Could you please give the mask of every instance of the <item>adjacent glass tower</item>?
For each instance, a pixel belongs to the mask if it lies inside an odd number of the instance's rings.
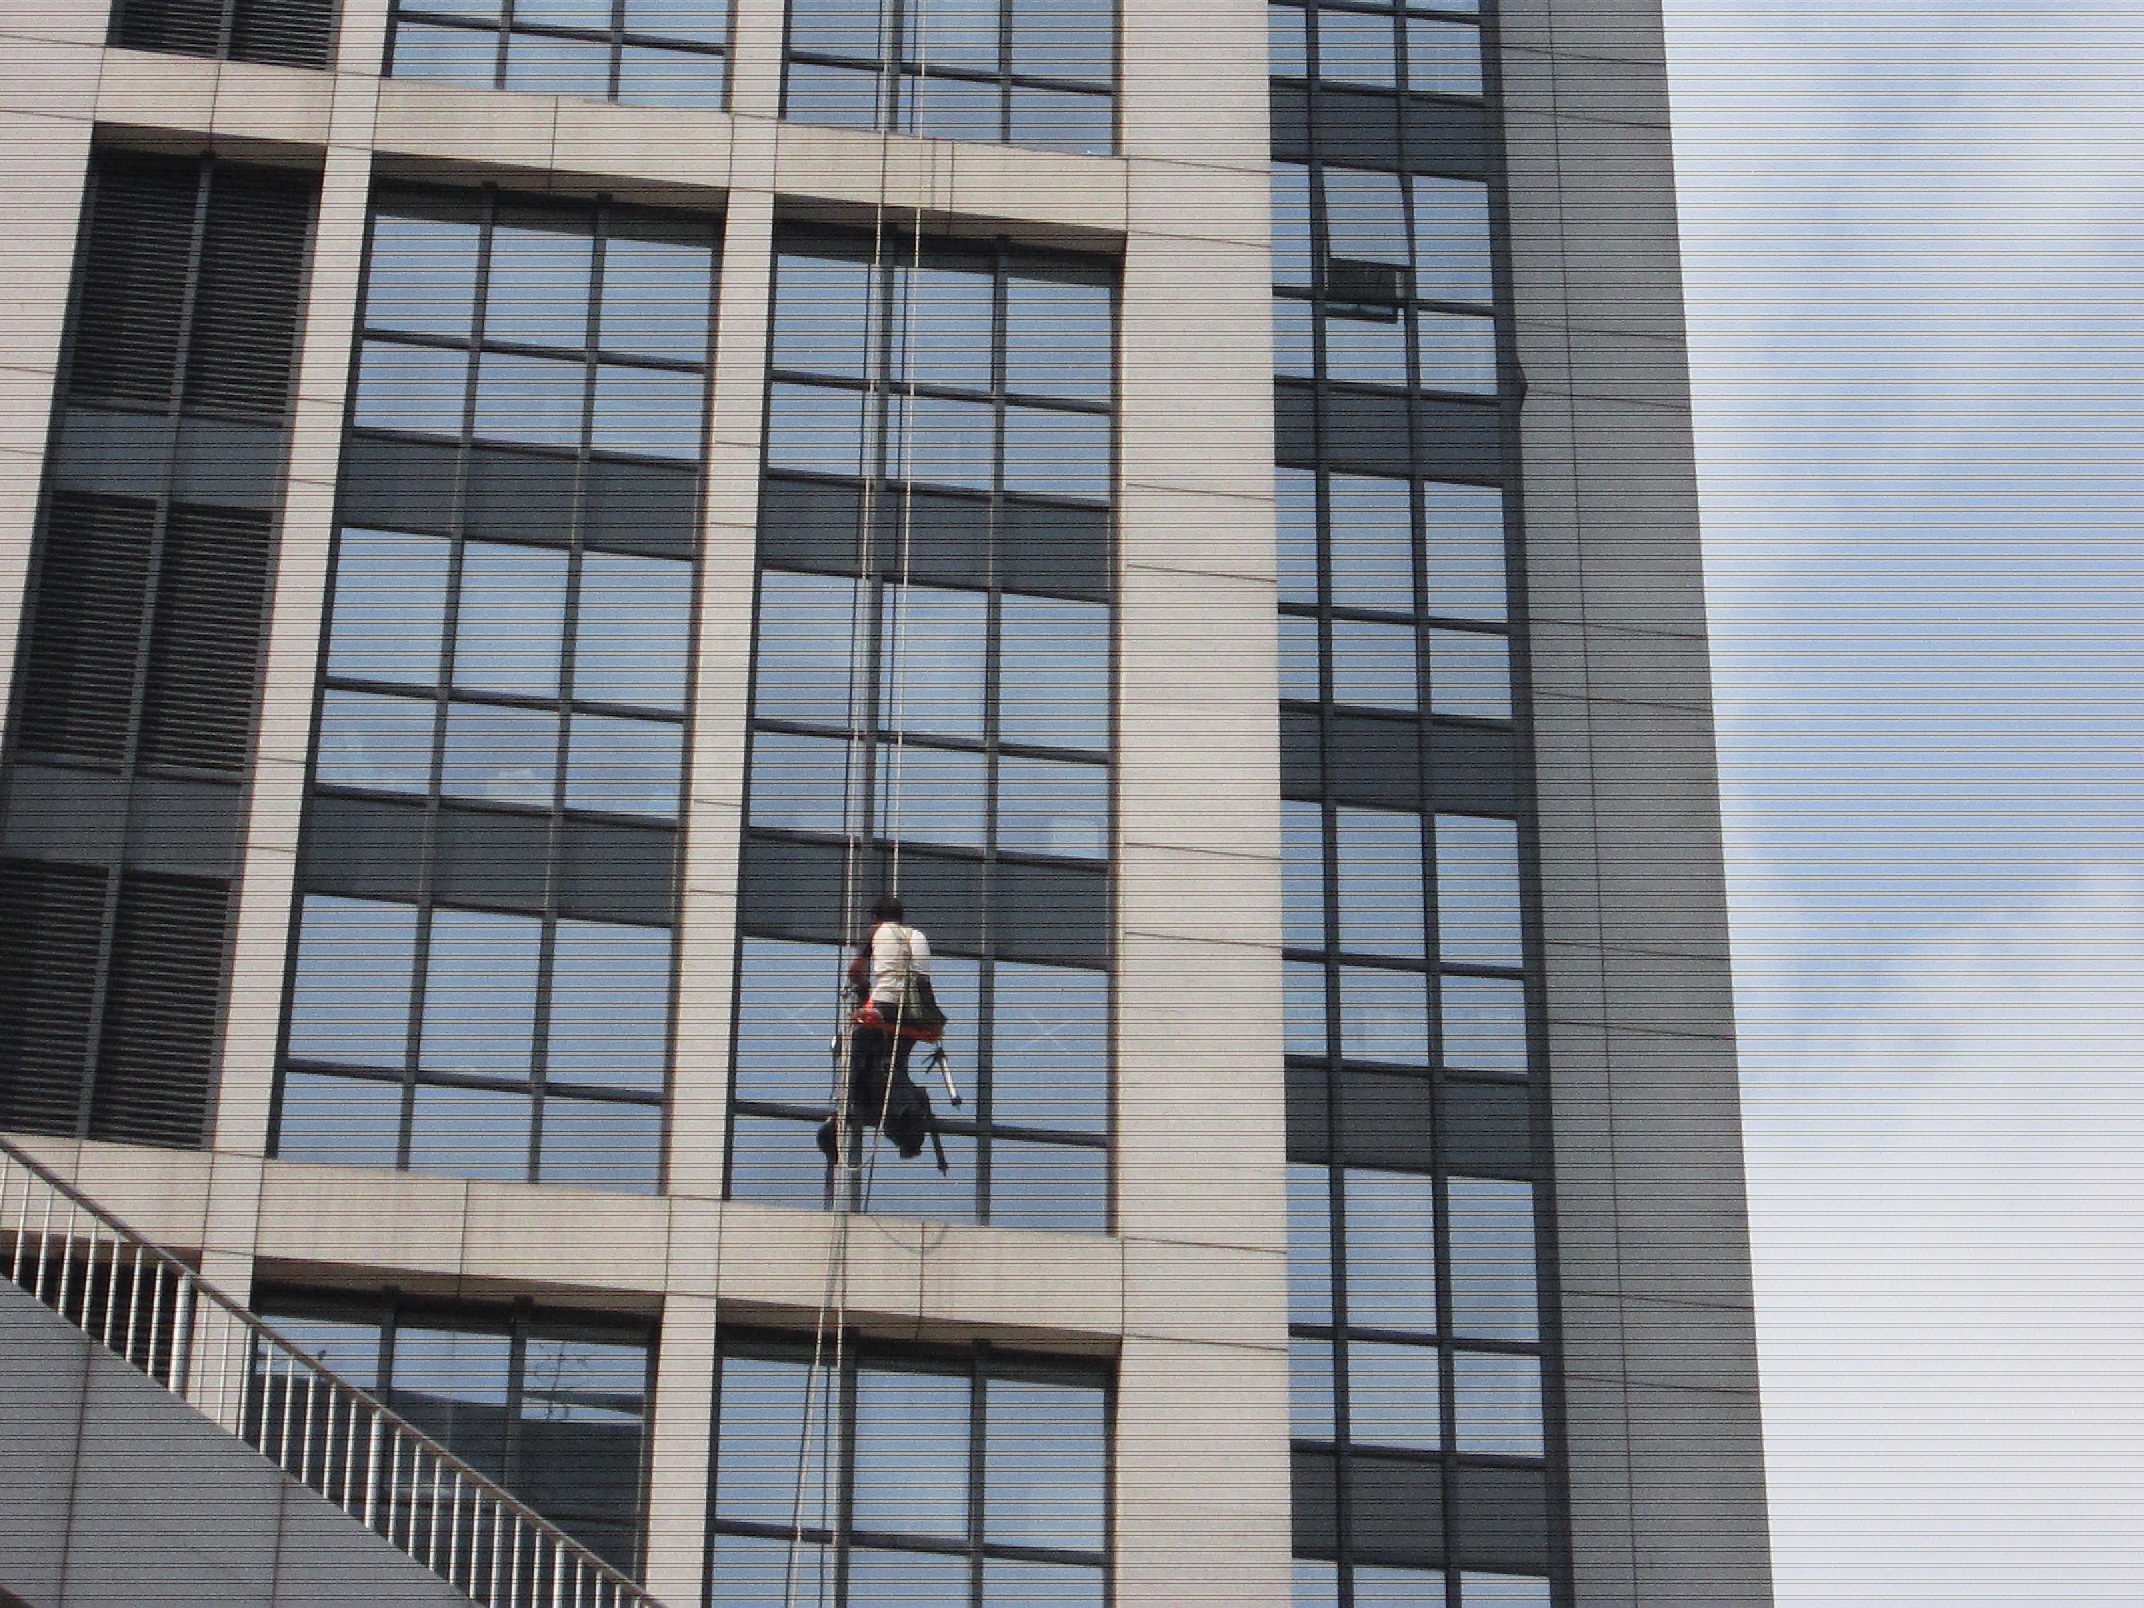
[[[338,12],[293,0],[83,0],[34,44],[90,87],[12,106],[39,169],[0,254],[23,293],[0,565],[12,665],[0,781],[0,1127],[671,1605],[950,1603],[1631,1608],[1770,1600],[1659,19],[1644,5],[1142,0],[349,0]],[[875,1147],[857,1178],[830,1180],[813,1140],[835,1093],[848,958],[884,892],[929,933],[961,1103],[938,1098],[948,1171]]]

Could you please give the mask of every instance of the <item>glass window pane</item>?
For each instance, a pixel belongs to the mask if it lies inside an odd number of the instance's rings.
[[[496,31],[436,26],[403,21],[396,23],[392,74],[393,78],[450,83],[489,89],[496,83],[499,36]]]
[[[720,1369],[714,1507],[719,1518],[789,1526],[796,1521],[801,1484],[801,1520],[806,1527],[831,1527],[831,1492],[823,1482],[824,1450],[806,1431],[807,1423],[838,1439],[838,1412],[827,1398],[839,1385],[803,1363],[733,1356],[725,1356]],[[726,1552],[731,1540],[725,1536],[719,1544]]]
[[[731,1121],[730,1189],[734,1198],[815,1210],[825,1208],[826,1171],[824,1158],[816,1147],[814,1120],[793,1121],[734,1114]],[[782,1522],[788,1522],[785,1496]]]
[[[1283,870],[1284,942],[1290,947],[1321,950],[1326,946],[1324,897],[1325,863],[1322,807],[1317,805],[1285,800],[1283,806]]]
[[[1341,1053],[1347,1059],[1427,1066],[1428,1062],[1427,980],[1418,973],[1343,967],[1339,969],[1342,1032]]]
[[[1517,829],[1514,822],[1442,814],[1435,819],[1439,956],[1446,961],[1518,966],[1522,959]]]
[[[1421,175],[1412,177],[1416,271],[1415,294],[1423,299],[1489,303],[1493,294],[1487,185],[1478,182]],[[1411,27],[1438,26],[1417,21]],[[1476,31],[1468,26],[1460,30],[1470,35]]]
[[[1305,9],[1297,5],[1270,5],[1268,9],[1269,25],[1269,72],[1274,76],[1302,78],[1308,77]]]
[[[395,215],[382,211],[373,220],[365,318],[369,326],[467,339],[472,329],[480,231],[475,224]],[[490,76],[488,62],[483,72],[487,88]]]
[[[674,820],[679,810],[683,751],[683,727],[672,723],[628,719],[575,712],[570,718],[565,802],[568,808],[617,812]]]
[[[921,1608],[926,1605],[966,1602],[970,1565],[964,1556],[859,1548],[851,1553],[847,1608]]]
[[[1393,18],[1323,8],[1318,14],[1317,29],[1320,79],[1388,88],[1396,87],[1395,62],[1397,40]]]
[[[1329,480],[1333,599],[1336,605],[1413,614],[1415,607],[1413,544],[1409,489],[1406,482],[1334,473]]]
[[[1415,93],[1435,93],[1462,96],[1480,96],[1483,92],[1479,29],[1473,26],[1412,17],[1406,23],[1408,86]]]
[[[356,426],[424,432],[460,438],[469,358],[465,352],[368,341],[364,344],[352,418]]]
[[[882,668],[881,721],[890,730],[980,740],[984,733],[989,598],[984,593],[888,583],[883,593],[881,662]]]
[[[459,689],[552,698],[558,695],[569,558],[562,552],[476,541],[464,543],[453,675]]]
[[[265,1312],[260,1315],[279,1336],[350,1383],[368,1391],[376,1390],[381,1334],[378,1324],[275,1315]]]
[[[1318,522],[1315,474],[1307,471],[1278,469],[1276,473],[1276,515],[1278,528],[1280,601],[1313,605],[1319,602]]]
[[[870,375],[868,332],[870,328],[871,270],[862,264],[784,254],[778,261],[772,364],[776,367],[864,379]]]
[[[1346,1226],[1344,1240],[1349,1325],[1358,1328],[1381,1328],[1433,1334],[1437,1331],[1434,1187],[1430,1177],[1350,1167],[1344,1171]]]
[[[1018,74],[1065,79],[1107,87],[1114,81],[1115,17],[1110,0],[1013,0],[1012,70]]]
[[[1409,384],[1405,322],[1398,318],[1383,320],[1341,316],[1329,308],[1324,319],[1326,377],[1334,381],[1404,388]]]
[[[1006,389],[1016,392],[1107,402],[1113,394],[1114,315],[1112,294],[1107,287],[1064,284],[1013,278],[1007,284]]]
[[[570,28],[607,33],[611,27],[612,11],[610,0],[514,0],[514,19],[517,25]]]
[[[651,1195],[657,1193],[661,1167],[663,1112],[660,1106],[579,1100],[547,1096],[543,1104],[538,1180],[545,1184]]]
[[[511,1371],[511,1340],[505,1335],[442,1329],[405,1321],[398,1326],[395,1337],[390,1405],[485,1472],[495,1476],[503,1471],[505,1414]]]
[[[880,0],[790,0],[790,49],[800,51],[823,52],[871,59],[881,57],[885,48],[882,31],[892,16]]]
[[[1408,958],[1424,957],[1426,920],[1421,818],[1417,815],[1344,807],[1337,810],[1338,887],[1340,946],[1343,950]]]
[[[532,1059],[542,924],[534,918],[445,909],[435,911],[432,922],[424,1003],[420,1065],[429,1070],[527,1077]]]
[[[881,745],[877,786],[877,830],[888,838],[980,849],[984,844],[988,782],[984,755],[952,752],[914,744]]]
[[[983,1600],[994,1608],[1057,1608],[1101,1608],[1105,1600],[1103,1571],[1098,1568],[986,1558],[983,1563]]]
[[[505,88],[525,92],[551,94],[598,100],[609,98],[611,54],[608,44],[519,33],[509,34]],[[499,337],[544,339],[546,344],[582,344],[581,340],[554,342],[542,337]]]
[[[1325,968],[1317,963],[1284,962],[1284,1005],[1287,1053],[1324,1058],[1327,1053],[1327,1038]]]
[[[1106,1232],[1108,1219],[1109,1154],[1104,1149],[1033,1143],[999,1138],[991,1145],[990,1221],[997,1226],[1095,1233]]]
[[[1111,422],[1106,416],[1010,406],[1005,409],[1005,490],[1106,501],[1112,492]]]
[[[520,1414],[523,1420],[533,1422],[639,1426],[644,1420],[649,1355],[643,1347],[532,1335],[526,1341]]]
[[[1437,630],[1429,633],[1432,709],[1436,713],[1502,720],[1512,719],[1508,642],[1503,636],[1483,633]]]
[[[971,1384],[966,1378],[865,1369],[857,1373],[854,1469],[854,1523],[857,1529],[966,1539]]]
[[[878,71],[793,61],[788,68],[785,81],[784,114],[790,120],[824,126],[870,128],[878,126],[882,81]],[[792,9],[792,37],[794,42],[794,19],[798,12]]]
[[[414,1172],[497,1181],[528,1182],[531,1102],[527,1094],[420,1084],[415,1090],[409,1168]]]
[[[405,1065],[416,952],[417,912],[410,906],[309,894],[304,900],[290,1019],[289,1055],[298,1058],[398,1069]]]
[[[1280,376],[1313,380],[1316,374],[1313,304],[1309,301],[1287,297],[1276,297],[1274,304],[1275,371]]]
[[[664,1089],[671,983],[671,942],[668,930],[561,918],[556,922],[547,1037],[547,1076],[552,1082],[567,1081],[656,1093]]]
[[[985,1543],[1101,1550],[1105,1542],[1107,1442],[1103,1392],[1095,1389],[992,1378],[985,1383]]]
[[[1452,1259],[1451,1292],[1454,1331],[1460,1337],[1531,1342],[1537,1338],[1532,1186],[1522,1182],[1453,1177],[1448,1182],[1449,1232]]]
[[[726,43],[729,6],[722,0],[626,0],[624,26],[627,32],[661,36],[714,45]]]
[[[1333,1321],[1332,1294],[1331,1170],[1324,1164],[1289,1163],[1287,1170],[1289,1213],[1288,1273],[1290,1292],[1289,1318],[1292,1322],[1325,1325]]]
[[[588,552],[583,556],[576,616],[574,697],[683,711],[691,624],[692,571],[686,562]]]
[[[889,408],[888,470],[894,477],[983,490],[992,487],[996,414],[990,404],[925,397],[909,398],[894,397]]]
[[[440,787],[444,795],[546,808],[552,805],[559,717],[554,713],[457,702],[449,705]]]
[[[767,451],[768,467],[806,470],[815,473],[854,476],[864,475],[870,466],[866,451],[866,423],[872,407],[870,397],[859,391],[780,383],[770,387]]]
[[[1338,1600],[1338,1566],[1332,1562],[1297,1558],[1293,1562],[1294,1591],[1293,1602],[1296,1608],[1337,1608]]]
[[[280,1119],[273,1153],[281,1160],[350,1166],[393,1168],[398,1165],[404,1088],[402,1084],[313,1074],[292,1070],[284,1075]]]
[[[1318,619],[1285,613],[1278,618],[1279,689],[1281,698],[1314,703],[1321,698],[1321,633]]]
[[[845,964],[835,945],[794,943],[750,937],[743,939],[737,1011],[736,1096],[740,1099],[829,1106],[834,1086],[831,1046],[848,1014],[841,993]]]
[[[950,1132],[941,1136],[948,1157],[949,1173],[940,1175],[927,1143],[924,1159],[900,1159],[892,1142],[874,1137],[866,1153],[877,1157],[866,1190],[865,1209],[874,1216],[903,1218],[935,1223],[974,1224],[980,1220],[977,1201],[980,1174],[975,1139]]]
[[[1494,321],[1489,318],[1464,314],[1417,311],[1417,353],[1423,389],[1486,396],[1496,395],[1498,387]]]
[[[600,340],[605,349],[705,362],[711,299],[712,256],[709,248],[614,235],[605,242],[603,265]],[[718,95],[721,58],[626,48],[628,66],[660,59],[712,79]]]
[[[1501,493],[1491,489],[1431,484],[1424,486],[1428,567],[1428,609],[1433,614],[1500,622],[1506,618],[1505,547]]]
[[[1441,1446],[1439,1359],[1435,1346],[1411,1346],[1358,1340],[1348,1342],[1349,1434],[1353,1443],[1401,1448],[1432,1450]]]
[[[492,230],[484,336],[487,341],[518,342],[579,350],[587,344],[594,242],[586,227],[575,229],[562,217],[556,227],[527,227],[502,222]],[[516,63],[524,50],[572,42],[515,38],[510,46],[509,87],[535,87],[512,83]],[[604,60],[604,76],[607,84],[607,48],[572,46],[596,51]]]
[[[489,438],[571,448],[580,445],[585,371],[582,363],[487,352],[479,360],[475,422],[475,433]]]
[[[660,106],[719,111],[725,106],[726,58],[717,55],[626,44],[619,50],[617,102],[628,105]],[[681,356],[699,356],[704,354],[704,337],[699,350],[671,352],[671,347],[612,340],[607,328],[605,342],[621,349],[662,351]]]
[[[331,690],[324,694],[314,779],[322,783],[421,795],[428,792],[436,705],[430,700]]]
[[[999,849],[1091,859],[1107,858],[1109,850],[1109,774],[1106,766],[1008,756],[999,759],[997,837]]]
[[[838,739],[809,738],[762,732],[754,736],[750,778],[750,819],[753,825],[841,835],[846,831],[845,792],[860,794],[863,783],[863,754],[852,745]]]
[[[1516,980],[1449,976],[1440,979],[1443,1064],[1452,1067],[1523,1072],[1527,1067],[1523,984]]]
[[[1002,139],[1003,101],[998,83],[944,77],[933,73],[906,81],[909,95],[908,114],[902,121],[902,131],[935,138],[996,142]]]
[[[761,572],[754,713],[764,719],[807,721],[845,729],[851,724],[852,673],[861,684],[863,647],[853,640],[862,623],[857,616],[857,582],[848,578],[766,570]],[[863,696],[860,684],[853,694]]]
[[[696,461],[701,452],[703,404],[707,382],[701,374],[642,369],[606,362],[597,367],[591,445],[596,449],[686,461]]]
[[[1314,262],[1310,176],[1308,167],[1302,163],[1276,162],[1272,169],[1271,196],[1275,284],[1308,289],[1314,284]]]
[[[1358,1565],[1353,1570],[1354,1602],[1364,1608],[1444,1608],[1446,1601],[1446,1577],[1442,1571]]]
[[[911,0],[907,10],[907,34],[903,44],[903,59],[909,62],[937,67],[961,67],[995,73],[999,65],[999,12],[997,0]]]
[[[1034,88],[1015,85],[1010,93],[1010,143],[1076,154],[1107,155],[1114,149],[1114,105],[1110,96]]]
[[[1549,1608],[1553,1600],[1549,1581],[1543,1578],[1483,1573],[1468,1571],[1461,1575],[1463,1601],[1467,1608]]]
[[[1291,1338],[1290,1344],[1291,1366],[1291,1434],[1296,1438],[1330,1441],[1336,1438],[1332,1341],[1325,1339]],[[1318,1252],[1322,1258],[1326,1251],[1321,1241]]]
[[[1411,264],[1401,178],[1396,174],[1327,166],[1322,169],[1329,249],[1334,256],[1355,260],[1380,262],[1404,268]]]
[[[811,1604],[833,1601],[836,1587],[834,1556],[830,1548],[810,1542],[795,1547],[789,1539],[771,1540],[759,1537],[719,1533],[713,1536],[712,1576],[721,1583],[721,1608],[794,1608],[799,1601]]]
[[[334,598],[327,669],[328,675],[398,682],[432,688],[439,680],[450,544],[445,538],[346,528],[340,534],[335,571]]]
[[[1484,1452],[1525,1457],[1544,1456],[1540,1366],[1534,1357],[1460,1351],[1455,1355],[1455,1399],[1458,1449],[1463,1452]]]
[[[1004,1124],[1027,1125],[1099,1134],[1107,1128],[1109,1086],[1109,983],[1105,973],[1001,961],[995,963],[991,1090],[993,1121]]]
[[[1099,750],[1109,747],[1111,615],[1107,606],[1007,594],[1000,600],[999,733],[1005,741]]]

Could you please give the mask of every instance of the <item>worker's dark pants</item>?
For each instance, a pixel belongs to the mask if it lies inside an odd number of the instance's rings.
[[[908,1070],[915,1042],[886,1030],[858,1025],[852,1029],[847,1124],[852,1134],[881,1125],[904,1159],[920,1155],[929,1132],[930,1110],[928,1099],[914,1086]],[[836,1159],[837,1140],[836,1123],[831,1119],[819,1129],[818,1146],[831,1160]],[[861,1145],[854,1146],[851,1161],[861,1156]]]

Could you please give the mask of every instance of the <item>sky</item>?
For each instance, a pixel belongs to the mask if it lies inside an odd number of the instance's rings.
[[[1786,1607],[2144,1604],[2144,795],[2144,102],[2144,7],[2099,0],[1841,6],[1834,0],[1667,0],[1701,489],[1705,515],[1779,1603]]]

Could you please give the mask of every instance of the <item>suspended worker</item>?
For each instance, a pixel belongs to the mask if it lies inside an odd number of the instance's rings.
[[[903,901],[890,894],[879,897],[872,910],[873,927],[849,968],[850,995],[854,1006],[848,1041],[847,1127],[850,1166],[861,1166],[863,1129],[877,1127],[894,1143],[902,1159],[920,1156],[926,1140],[934,1147],[940,1172],[949,1170],[929,1097],[910,1077],[910,1062],[916,1043],[938,1044],[946,1024],[930,979],[930,947],[925,933],[907,923]],[[842,1122],[832,1117],[818,1131],[818,1145],[831,1164],[839,1158]]]

